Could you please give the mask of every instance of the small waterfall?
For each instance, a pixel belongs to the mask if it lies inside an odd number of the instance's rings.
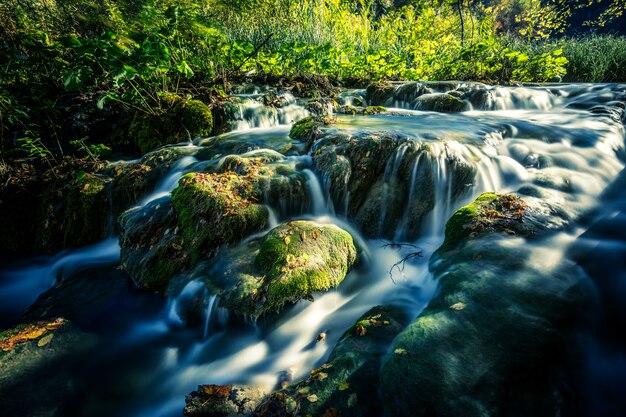
[[[307,189],[308,189],[312,205],[312,214],[317,215],[322,215],[328,213],[334,213],[334,210],[332,200],[326,196],[321,185],[319,180],[313,171],[309,169],[305,169],[301,172],[307,177]]]
[[[397,181],[397,176],[400,165],[408,147],[408,143],[404,143],[398,147],[392,156],[388,160],[386,164],[383,181],[383,193],[381,201],[381,211],[378,226],[379,235],[381,235],[384,227],[388,209],[389,195],[390,181]]]
[[[193,156],[185,156],[175,163],[170,170],[167,176],[161,180],[152,193],[139,202],[138,206],[143,206],[159,198],[169,195],[173,189],[177,186],[180,179],[187,171],[188,168],[199,161]]]
[[[301,106],[297,104],[296,99],[290,94],[285,94],[280,96],[284,101],[284,106],[280,107],[266,106],[261,102],[255,99],[247,99],[237,105],[239,109],[239,118],[234,122],[232,131],[244,131],[256,128],[267,128],[280,125],[289,125],[309,115],[308,111]]]
[[[210,295],[207,303],[207,307],[205,313],[204,322],[203,339],[206,339],[208,337],[211,319],[216,308],[218,304],[218,297],[215,295]]]
[[[409,181],[408,195],[406,205],[402,219],[399,226],[396,231],[395,240],[400,241],[407,238],[407,230],[409,219],[410,214],[410,210],[415,198],[415,190],[416,186],[417,174],[421,158],[424,154],[423,152],[419,152],[415,158],[412,165],[410,183]]]

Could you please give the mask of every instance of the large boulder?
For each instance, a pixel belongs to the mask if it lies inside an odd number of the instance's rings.
[[[261,239],[252,241],[244,245],[224,251],[215,265],[207,267],[201,266],[195,271],[194,276],[201,279],[212,293],[220,296],[220,305],[234,312],[256,319],[265,314],[278,312],[287,304],[310,298],[312,293],[329,290],[340,284],[357,259],[357,250],[350,234],[336,226],[320,224],[308,221],[294,221],[277,226]]]
[[[524,206],[527,202],[504,196],[484,194],[471,206],[460,209],[446,227],[456,231],[431,259],[430,267],[441,289],[423,313],[396,338],[383,366],[381,380],[385,416],[411,415],[418,416],[467,416],[508,415],[514,410],[512,415],[555,416],[569,406],[565,399],[568,388],[559,377],[559,367],[564,366],[565,354],[578,313],[587,304],[586,283],[580,270],[570,262],[556,258],[546,263],[545,256],[551,245],[549,241],[536,240],[531,244],[521,237],[540,239],[549,227],[534,227]],[[488,222],[475,233],[471,230],[483,221]],[[502,209],[498,216],[489,210]]]

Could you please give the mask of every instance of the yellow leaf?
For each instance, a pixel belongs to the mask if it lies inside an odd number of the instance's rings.
[[[313,402],[314,402],[318,401],[318,397],[314,394],[310,394],[312,395],[307,396],[308,401]]]
[[[346,381],[345,381],[341,383],[340,384],[338,388],[339,391],[344,391],[348,389],[349,389],[349,383]]]
[[[285,245],[289,245],[289,244],[291,240],[289,236],[286,236],[284,239],[284,241]]]

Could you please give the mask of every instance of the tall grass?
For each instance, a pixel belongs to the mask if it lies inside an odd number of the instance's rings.
[[[579,82],[626,82],[626,37],[613,35],[600,35],[592,34],[582,37],[565,39],[558,42],[562,44],[564,55],[568,58],[567,71],[564,81]]]

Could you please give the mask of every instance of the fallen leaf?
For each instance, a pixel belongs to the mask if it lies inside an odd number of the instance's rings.
[[[307,395],[307,400],[311,402],[315,402],[319,400],[318,399],[317,395],[313,394],[312,394],[308,396]]]
[[[357,395],[356,393],[352,393],[348,399],[348,408],[353,408],[357,403]]]
[[[338,389],[340,391],[344,391],[348,389],[349,389],[349,383],[347,381],[343,381],[345,382],[340,383]]]
[[[49,333],[41,338],[38,342],[37,345],[38,347],[42,347],[50,343],[54,336],[54,334],[53,333]]]
[[[449,308],[459,311],[462,310],[466,308],[466,304],[462,303],[463,302],[459,302],[454,304]]]
[[[207,397],[225,398],[229,397],[233,387],[232,385],[204,385],[200,387],[202,391]]]
[[[285,245],[289,245],[289,244],[291,240],[289,236],[286,236],[284,239],[284,241]]]
[[[402,348],[396,348],[394,351],[395,354],[400,355],[407,355],[408,353],[408,351],[406,349]]]
[[[367,329],[362,325],[360,324],[356,327],[355,331],[356,330],[357,335],[362,336],[363,336],[367,333]]]

